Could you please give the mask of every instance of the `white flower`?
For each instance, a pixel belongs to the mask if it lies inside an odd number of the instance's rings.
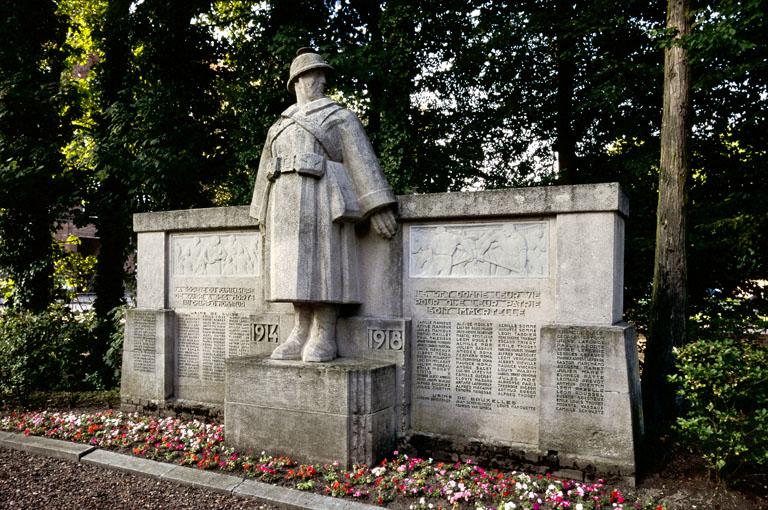
[[[584,510],[584,508],[582,504],[581,503],[577,503],[575,506],[575,510]]]
[[[504,506],[504,510],[511,510],[517,508],[517,505],[513,502],[506,502]]]

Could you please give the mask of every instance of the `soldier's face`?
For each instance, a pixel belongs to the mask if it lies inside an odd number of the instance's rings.
[[[326,80],[324,72],[321,70],[310,70],[300,75],[297,79],[296,85],[295,85],[297,93],[301,92],[307,97],[311,99],[322,97],[326,86]]]

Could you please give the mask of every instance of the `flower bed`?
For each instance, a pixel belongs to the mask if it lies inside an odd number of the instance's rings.
[[[103,448],[129,451],[137,456],[201,468],[240,473],[257,480],[330,495],[365,500],[372,503],[385,504],[397,498],[408,503],[413,510],[467,508],[503,510],[518,509],[542,510],[567,508],[577,510],[618,509],[640,509],[663,510],[652,503],[627,503],[620,491],[607,487],[602,481],[587,483],[555,479],[549,476],[485,469],[469,460],[453,463],[437,462],[394,452],[394,456],[373,467],[361,465],[348,470],[338,464],[312,465],[300,464],[285,456],[257,455],[244,455],[225,445],[223,425],[110,411],[100,413],[84,414],[58,412],[14,413],[0,418],[0,430],[91,444]]]

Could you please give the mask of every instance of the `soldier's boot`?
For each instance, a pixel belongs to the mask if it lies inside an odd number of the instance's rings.
[[[304,362],[321,362],[333,360],[336,356],[337,352],[336,336],[337,307],[328,305],[323,305],[315,307],[309,339],[302,353],[302,358]]]
[[[302,306],[294,305],[295,315],[295,324],[286,342],[276,348],[270,356],[271,359],[282,360],[296,360],[301,359],[302,349],[309,336],[312,322],[312,309],[306,306]]]

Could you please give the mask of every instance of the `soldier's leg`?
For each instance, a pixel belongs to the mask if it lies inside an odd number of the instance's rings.
[[[336,324],[338,313],[338,308],[334,305],[315,305],[309,339],[302,353],[302,359],[306,362],[320,362],[333,360],[336,356],[337,352],[336,335]]]
[[[294,326],[286,342],[276,348],[272,353],[270,357],[278,360],[301,359],[302,349],[309,336],[312,322],[313,311],[311,305],[301,304],[294,304],[295,318]]]

